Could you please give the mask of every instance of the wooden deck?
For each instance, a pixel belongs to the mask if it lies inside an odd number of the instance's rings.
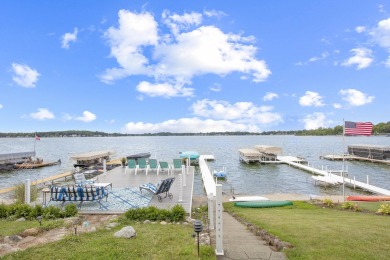
[[[170,208],[176,204],[181,204],[189,215],[191,212],[194,177],[194,167],[190,167],[190,170],[185,179],[187,183],[182,188],[182,201],[179,201],[180,188],[179,171],[176,171],[168,175],[168,171],[160,171],[158,176],[155,171],[149,171],[146,176],[145,171],[138,170],[137,175],[135,175],[134,170],[127,169],[122,167],[117,167],[112,170],[108,171],[106,175],[102,174],[98,176],[98,182],[107,183],[112,183],[112,188],[138,188],[142,184],[149,183],[157,184],[160,180],[171,177],[175,177],[175,180],[172,185],[170,191],[173,195],[173,199],[164,198],[162,202],[158,202],[157,196],[154,196],[149,205],[155,206],[159,208]],[[109,213],[111,214],[114,212],[104,212],[105,214]],[[92,213],[96,214],[96,210]],[[124,212],[116,212],[120,214]]]
[[[320,159],[333,160],[331,161],[338,160],[343,160],[344,157],[344,160],[350,160],[363,161],[367,162],[380,163],[390,165],[390,160],[380,160],[368,158],[361,157],[353,155],[344,155],[346,156],[338,155],[323,155],[325,156],[320,156]]]

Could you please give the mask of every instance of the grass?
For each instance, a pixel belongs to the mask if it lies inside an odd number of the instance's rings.
[[[5,256],[4,259],[105,259],[198,259],[197,254],[197,249],[194,240],[191,235],[194,232],[192,226],[178,225],[142,224],[133,222],[129,222],[121,225],[112,230],[107,230],[103,229],[93,233],[81,234],[77,236],[73,235],[69,236],[62,240],[37,247],[32,248]],[[112,235],[126,225],[132,225],[137,233],[137,237],[132,239],[124,239],[114,238]],[[209,246],[201,246],[201,259],[215,259],[214,249]]]
[[[38,221],[22,221],[18,222],[5,220],[0,220],[0,237],[8,236],[9,235],[18,234],[27,229],[35,227],[39,227],[39,225]]]
[[[304,202],[294,202],[294,206],[261,209],[257,208],[244,208],[234,207],[233,203],[224,203],[225,211],[233,212],[253,224],[268,231],[270,233],[277,236],[282,240],[293,244],[294,248],[286,250],[286,254],[289,259],[390,259],[390,231],[390,217],[366,213],[338,210],[340,209],[324,208]]]

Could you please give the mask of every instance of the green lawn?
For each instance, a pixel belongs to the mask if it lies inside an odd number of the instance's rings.
[[[17,234],[27,229],[35,227],[39,227],[39,225],[38,221],[23,221],[19,222],[3,220],[0,219],[0,237],[3,237],[9,235]]]
[[[137,237],[133,239],[124,239],[114,238],[113,234],[124,226],[123,224],[112,230],[100,230],[94,233],[83,234],[76,236],[72,235],[62,240],[37,247],[30,248],[26,250],[5,256],[4,259],[105,259],[198,259],[196,245],[191,235],[193,231],[192,225],[179,225],[173,224],[169,225],[151,224],[141,224],[133,222],[127,223],[135,228],[137,233]],[[215,259],[214,249],[209,246],[201,246],[201,259]]]
[[[257,208],[244,208],[234,207],[233,203],[225,203],[224,206],[226,211],[234,212],[251,223],[266,230],[270,233],[279,237],[281,240],[289,242],[295,247],[286,251],[286,254],[289,259],[390,259],[390,216],[382,216],[369,213],[352,212],[320,207],[303,202],[294,202],[294,206],[261,209]]]

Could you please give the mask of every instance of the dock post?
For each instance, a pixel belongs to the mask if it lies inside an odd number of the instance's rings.
[[[182,185],[183,187],[182,182],[183,182],[182,178],[182,174],[180,174],[178,175],[179,181],[179,197],[178,202],[183,202],[183,190]]]
[[[208,194],[208,209],[209,225],[209,229],[213,229],[215,228],[214,223],[214,197],[212,193]]]
[[[216,184],[216,234],[216,247],[215,251],[216,255],[224,255],[223,244],[223,218],[222,193],[222,184]]]
[[[183,184],[183,185],[181,186],[186,187],[186,172],[185,167],[186,166],[182,165],[182,170]]]
[[[367,184],[369,184],[369,175],[367,175]]]
[[[26,179],[25,182],[25,202],[26,204],[30,204],[30,194],[31,196],[30,189],[31,185],[30,180],[31,179]]]

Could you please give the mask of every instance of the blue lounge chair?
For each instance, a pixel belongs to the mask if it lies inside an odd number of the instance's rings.
[[[136,163],[135,159],[128,159],[128,165],[125,171],[125,174],[129,168],[129,170],[133,170],[135,171],[137,166]]]
[[[149,163],[148,167],[146,171],[146,175],[148,172],[148,170],[156,170],[157,176],[159,172],[159,169],[158,164],[156,159],[149,159]]]
[[[168,178],[161,181],[156,185],[155,185],[151,183],[144,184],[139,187],[141,194],[143,189],[144,189],[158,196],[158,201],[162,203],[162,199],[168,197],[171,199],[172,199],[173,195],[169,191],[173,182],[174,182],[175,178],[173,176],[172,178]],[[159,194],[162,194],[165,193],[165,197],[163,197]]]
[[[164,161],[159,161],[160,170],[163,171],[167,171],[167,172],[169,176],[170,170],[170,168],[168,162]]]

